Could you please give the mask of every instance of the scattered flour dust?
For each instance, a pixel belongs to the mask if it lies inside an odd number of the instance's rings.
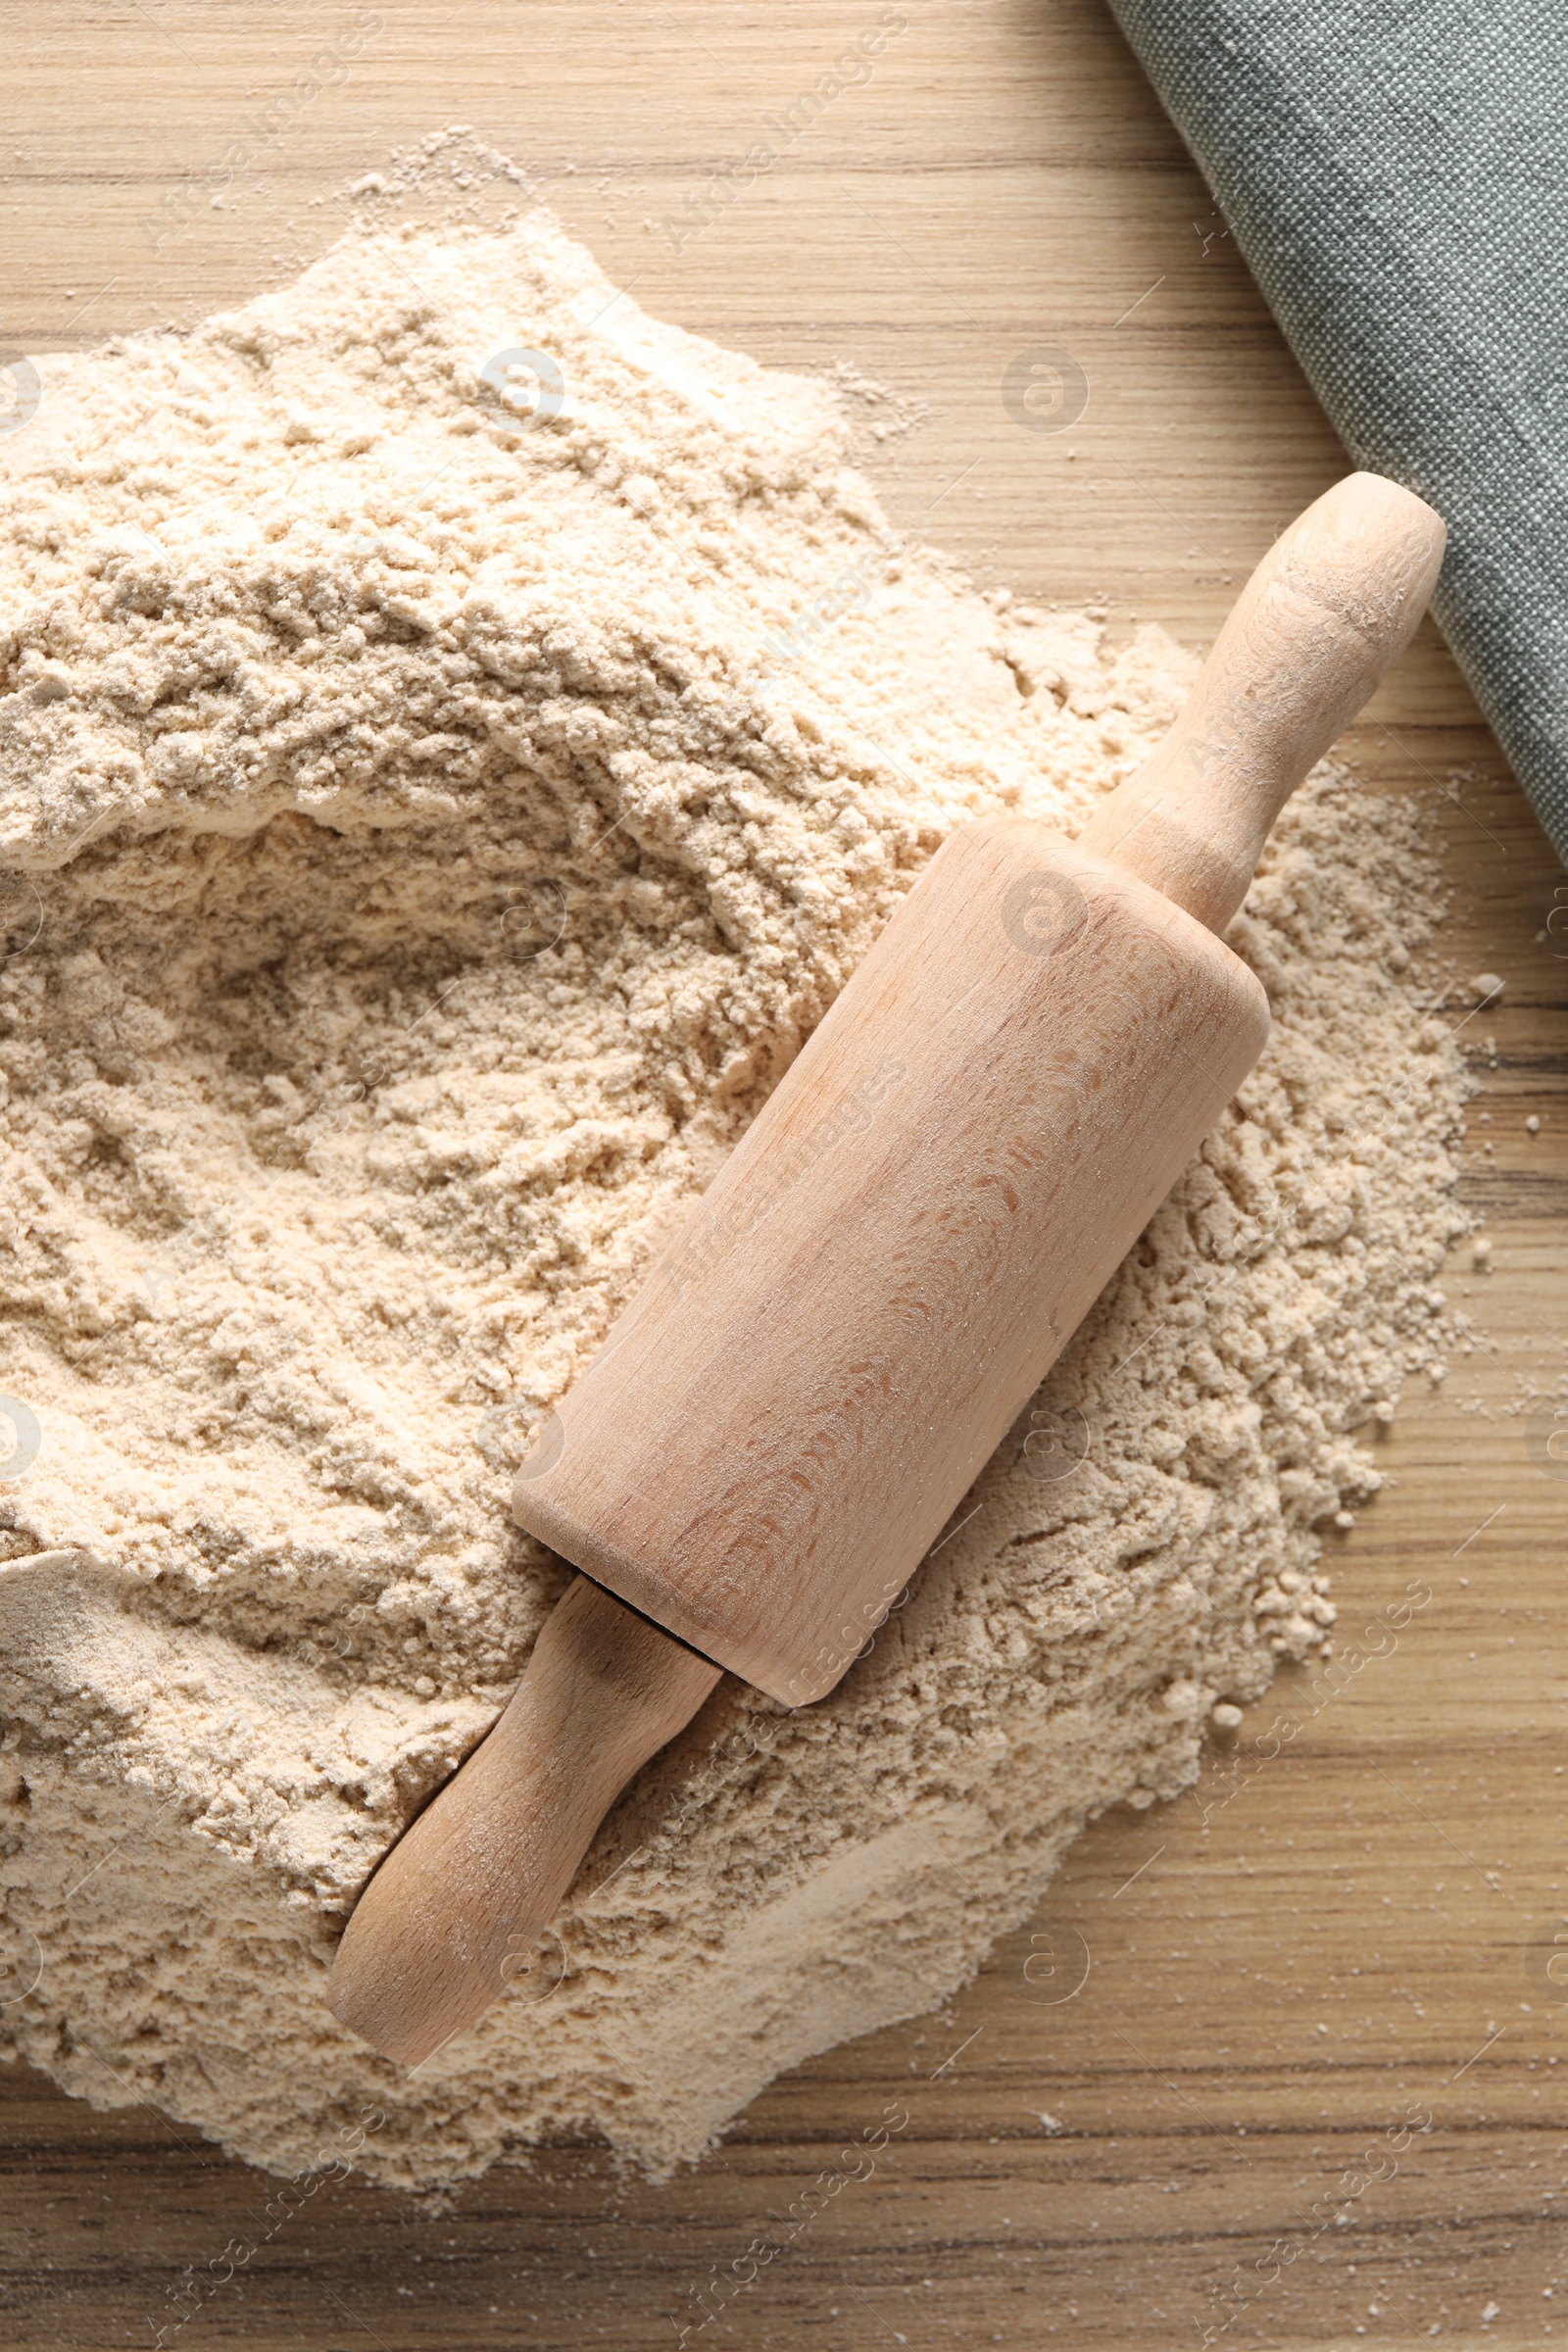
[[[1233,940],[1265,980],[1278,1024],[1266,1056],[963,1508],[972,1513],[830,1700],[791,1716],[730,1680],[606,1823],[528,1984],[413,2082],[341,2031],[319,1997],[334,1935],[373,1860],[501,1706],[567,1572],[507,1521],[510,1468],[925,862],[964,818],[1012,807],[1076,829],[1173,715],[1193,663],[1157,629],[1111,653],[1089,618],[1028,612],[900,539],[847,462],[839,396],[643,318],[545,215],[491,230],[367,225],[283,290],[196,329],[45,367],[37,418],[3,446],[0,570],[4,1395],[24,1410],[0,1495],[0,1865],[8,2044],[96,2104],[148,2100],[265,2167],[307,2167],[369,2105],[386,2114],[359,2159],[377,2178],[430,2190],[561,2131],[595,2130],[647,2165],[688,2156],[781,2068],[948,1993],[1032,1906],[1087,1818],[1189,1784],[1206,1726],[1326,1638],[1318,1530],[1379,1483],[1354,1434],[1441,1350],[1461,1071],[1445,1026],[1424,1021],[1412,976],[1441,906],[1416,811],[1320,770],[1280,826]]]

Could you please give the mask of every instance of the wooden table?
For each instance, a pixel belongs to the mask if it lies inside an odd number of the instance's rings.
[[[1386,1654],[1316,1710],[1286,1674],[1276,1699],[1303,1717],[1297,1740],[1232,1795],[1105,1819],[1078,1847],[1041,1913],[947,2010],[832,2052],[772,2087],[700,2169],[661,2185],[623,2177],[598,2147],[550,2147],[529,2172],[498,2170],[435,2219],[354,2182],[329,2188],[172,2342],[331,2352],[340,2347],[674,2346],[712,2266],[727,2264],[889,2097],[911,2117],[881,2162],[693,2342],[836,2347],[1201,2344],[1568,2343],[1561,2101],[1568,2011],[1544,1965],[1568,1900],[1559,1842],[1564,1487],[1531,1465],[1510,1397],[1564,1369],[1568,967],[1543,930],[1559,871],[1449,661],[1429,629],[1353,739],[1369,791],[1429,793],[1455,889],[1446,946],[1458,969],[1505,976],[1465,1185],[1494,1234],[1494,1272],[1449,1279],[1485,1335],[1438,1397],[1411,1396],[1384,1453],[1398,1482],[1333,1550],[1346,1636],[1418,1575],[1434,1596]],[[660,225],[880,15],[876,0],[379,0],[360,54],[217,209],[178,192],[337,33],[368,17],[350,0],[65,0],[53,7],[6,7],[0,343],[32,352],[201,314],[275,280],[333,232],[321,196],[412,136],[462,120],[531,168],[546,197],[655,314],[792,368],[849,361],[928,412],[877,467],[897,519],[1035,597],[1158,619],[1201,644],[1269,536],[1345,464],[1198,178],[1098,0],[909,0],[870,81],[832,100],[778,166],[678,251]],[[7,2343],[44,2351],[151,2342],[166,2285],[245,2229],[264,2184],[148,2110],[101,2118],[19,2070],[2,2078]],[[999,398],[1007,361],[1040,343],[1068,347],[1090,378],[1090,408],[1070,433],[1020,432]],[[1221,2294],[1239,2266],[1252,2284],[1228,2328]]]

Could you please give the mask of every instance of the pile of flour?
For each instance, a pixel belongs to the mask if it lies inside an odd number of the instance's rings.
[[[440,2184],[546,2132],[588,2127],[654,2164],[691,2151],[783,2066],[951,1990],[1029,1909],[1086,1818],[1189,1782],[1207,1720],[1327,1637],[1319,1530],[1378,1485],[1356,1434],[1416,1365],[1439,1377],[1460,1065],[1414,983],[1439,904],[1417,812],[1321,771],[1281,824],[1233,941],[1265,980],[1279,1024],[1265,1058],[963,1509],[969,1516],[832,1699],[792,1717],[731,1681],[611,1815],[528,1984],[412,2082],[340,2030],[319,1997],[333,1936],[373,1860],[502,1704],[567,1572],[507,1522],[510,1469],[924,863],[964,818],[1009,807],[1075,828],[1169,721],[1193,664],[1157,630],[1112,654],[1090,619],[1015,610],[899,539],[847,461],[837,396],[647,320],[544,216],[486,234],[386,226],[354,234],[289,288],[195,330],[43,367],[37,417],[0,447],[0,1275],[5,1310],[0,1534],[0,2029],[67,2088],[105,2105],[145,2098],[262,2165],[305,2167],[366,2104],[385,2112],[360,2161],[384,2180]]]

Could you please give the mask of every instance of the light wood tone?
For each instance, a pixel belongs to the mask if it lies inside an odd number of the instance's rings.
[[[1237,911],[1270,818],[1417,625],[1441,559],[1443,525],[1396,486],[1357,473],[1318,500],[1262,560],[1160,751],[1099,812],[1108,860],[1016,817],[963,826],[933,860],[517,1473],[514,1516],[663,1626],[790,1704],[823,1695],[850,1666],[1262,1048],[1269,1022],[1261,986],[1208,928]],[[334,1964],[331,2005],[341,2021],[403,2064],[418,2064],[502,1995],[513,1954],[530,1951],[625,1778],[690,1718],[717,1674],[579,1580],[555,1612],[508,1714],[383,1861],[356,1909]],[[1191,914],[1154,885],[1183,890]]]
[[[519,1982],[538,1995],[549,1988],[551,1957],[542,1936],[606,1811],[633,1774],[689,1720],[718,1681],[719,1669],[675,1642],[587,1579],[578,1577],[548,1617],[521,1683],[496,1725],[384,1858],[356,1906],[334,1960],[327,2002],[342,2023],[405,2066],[417,2067]]]
[[[1261,560],[1170,734],[1149,764],[1112,795],[1077,847],[1023,819],[962,827],[912,890],[564,1402],[514,1485],[517,1522],[672,1632],[787,1704],[818,1698],[841,1679],[1260,1052],[1268,1028],[1261,989],[1211,933],[1238,909],[1272,816],[1415,631],[1440,564],[1444,529],[1427,506],[1396,486],[1358,473],[1316,502]]]
[[[1329,2352],[1428,2343],[1539,2352],[1566,2336],[1560,2136],[1568,2014],[1528,1973],[1529,1939],[1562,1911],[1565,1491],[1529,1464],[1511,1407],[1517,1380],[1555,1368],[1568,1299],[1568,964],[1541,935],[1563,876],[1430,623],[1343,745],[1370,796],[1419,797],[1455,892],[1440,950],[1453,971],[1503,973],[1505,997],[1460,1034],[1477,1067],[1462,1192],[1494,1240],[1485,1281],[1459,1252],[1443,1280],[1484,1334],[1439,1394],[1413,1390],[1378,1445],[1386,1491],[1328,1550],[1348,1639],[1423,1572],[1434,1602],[1231,1803],[1107,1815],[1078,1843],[1045,1904],[945,2010],[828,2052],[769,2089],[700,2167],[660,2183],[634,2180],[600,2148],[566,2143],[460,2190],[448,2214],[331,2179],[173,2344],[275,2352],[553,2352],[594,2344],[670,2352],[692,2301],[893,2097],[911,2113],[872,2180],[840,2195],[700,2345],[858,2352],[904,2337],[911,2352],[1192,2352],[1230,2266],[1254,2261],[1405,2095],[1435,2111],[1413,2159],[1306,2245],[1234,2340]],[[155,254],[135,224],[318,44],[325,20],[261,0],[10,9],[0,99],[0,345],[35,351],[232,304],[332,233],[331,189],[434,123],[465,120],[526,160],[566,220],[653,312],[787,367],[850,361],[927,408],[913,431],[869,453],[897,523],[1037,601],[1103,604],[1114,636],[1152,616],[1197,647],[1210,643],[1250,563],[1347,463],[1101,0],[933,6],[774,174],[677,258],[657,222],[859,27],[840,1],[381,0],[388,30],[266,172]],[[182,2273],[251,2234],[272,2184],[145,2107],[99,2114],[24,2068],[0,2069],[1,2343],[51,2352],[150,2344]],[[1093,377],[1091,409],[1069,435],[1020,433],[994,394],[1015,351],[1067,339]],[[1065,2005],[1043,2006],[1039,1942],[1073,1935],[1092,1948],[1089,1980]],[[1289,1672],[1242,1730],[1241,1750],[1304,1692]],[[121,2051],[87,2028],[108,2093]],[[135,1873],[130,1851],[104,1855],[97,1885]],[[191,2053],[190,2065],[245,2066],[241,2052]]]
[[[1359,472],[1313,503],[1256,567],[1222,629],[1178,724],[1143,768],[1097,809],[1079,837],[1080,846],[1115,859],[1215,931],[1222,931],[1243,904],[1270,827],[1287,798],[1356,714],[1414,634],[1437,581],[1446,534],[1442,520],[1412,493],[1371,474]]]
[[[789,1705],[821,1697],[853,1662],[1260,1051],[1269,1025],[1261,987],[1215,936],[1137,879],[1024,818],[964,826],[934,858],[548,1427],[549,1469],[518,1472],[512,1510],[521,1524],[667,1628]]]

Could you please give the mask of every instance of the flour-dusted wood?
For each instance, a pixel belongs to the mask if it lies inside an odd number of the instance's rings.
[[[513,1507],[519,1522],[698,1651],[794,1703],[833,1688],[1263,1045],[1268,1007],[1255,977],[1154,878],[1221,923],[1234,911],[1272,814],[1416,626],[1442,556],[1443,523],[1418,498],[1358,474],[1329,491],[1264,558],[1161,752],[1099,811],[1098,837],[1136,852],[1143,877],[1024,818],[962,827],[934,860],[518,1470]],[[692,1656],[574,1587],[569,1640],[543,1639],[518,1699],[519,1769],[488,1740],[382,1865],[338,1950],[330,1996],[337,2015],[381,2049],[417,2063],[504,1989],[504,1956],[550,1915],[614,1789],[702,1701]],[[598,1719],[585,1737],[577,1690],[598,1629],[637,1654],[636,1718],[622,1742]],[[552,1726],[575,1762],[551,1770]],[[411,1955],[397,1949],[413,1913],[420,1923]],[[600,1739],[610,1761],[587,1772]]]
[[[1391,482],[1357,473],[1325,494],[1282,537],[1250,579],[1176,725],[1153,759],[1098,809],[1077,848],[1021,819],[960,829],[911,893],[539,1440],[513,1490],[517,1521],[669,1630],[789,1704],[821,1696],[854,1658],[1261,1050],[1268,1023],[1261,988],[1213,934],[1239,907],[1273,815],[1414,632],[1442,561],[1444,525],[1422,502]]]
[[[1206,929],[1146,885],[1027,819],[965,826],[934,859],[552,1422],[515,1482],[514,1511],[523,1525],[650,1616],[787,1704],[816,1698],[841,1678],[1258,1054],[1267,1032],[1267,1004],[1255,977]]]
[[[669,1639],[583,1577],[570,1585],[545,1625],[522,1682],[488,1737],[382,1861],[350,1920],[337,1959],[329,2003],[344,2023],[390,2056],[416,2066],[513,1985],[548,1993],[554,1961],[540,1937],[599,1822],[630,1776],[686,1723],[718,1680],[718,1669]]]
[[[452,2352],[518,2352],[600,2336],[629,2352],[666,2352],[679,2292],[739,2254],[888,2099],[914,2090],[912,2123],[872,2184],[838,2196],[728,2317],[738,2335],[783,2352],[855,2352],[883,2334],[1035,2352],[1065,2337],[1069,2302],[1083,2341],[1187,2352],[1215,2279],[1294,2230],[1355,2133],[1381,2123],[1391,2080],[1419,2089],[1465,2065],[1493,2017],[1509,2029],[1452,2085],[1419,2162],[1289,2267],[1258,2315],[1283,2342],[1376,2343],[1376,2276],[1415,2337],[1503,2304],[1483,2340],[1532,2344],[1560,2301],[1558,2202],[1541,2192],[1541,2120],[1562,2015],[1535,1994],[1497,1922],[1550,1917],[1561,1829],[1553,1721],[1562,1488],[1520,1465],[1512,1368],[1561,1322],[1564,963],[1534,942],[1561,876],[1437,633],[1428,628],[1348,744],[1373,808],[1394,807],[1458,767],[1473,781],[1431,804],[1455,902],[1443,946],[1459,972],[1506,972],[1505,997],[1463,1034],[1497,1031],[1464,1179],[1495,1245],[1472,1308],[1485,1317],[1492,1417],[1465,1415],[1471,1365],[1435,1393],[1414,1382],[1380,1448],[1394,1483],[1330,1552],[1341,1610],[1373,1609],[1427,1558],[1448,1564],[1423,1632],[1306,1729],[1260,1786],[1200,1834],[1196,1803],[1109,1814],[1074,1848],[1041,1917],[997,1951],[952,2011],[850,2041],[775,2083],[700,2166],[647,2180],[599,2145],[550,2146],[422,2218],[401,2190],[328,2179],[175,2343],[239,2326],[256,2352],[408,2335],[428,2304]],[[259,252],[334,234],[333,188],[437,122],[474,120],[518,147],[620,283],[655,258],[647,307],[793,367],[845,355],[933,405],[894,483],[898,519],[1036,599],[1155,616],[1194,646],[1211,642],[1244,562],[1345,463],[1198,176],[1103,7],[933,9],[813,137],[678,258],[650,227],[733,160],[739,90],[785,96],[843,47],[842,8],[677,12],[540,1],[514,14],[414,0],[339,87],[314,101],[260,205],[235,196],[155,249],[136,223],[183,186],[193,123],[255,113],[244,86],[273,87],[283,11],[240,0],[212,43],[194,11],[155,12],[195,66],[136,13],[66,7],[9,61],[29,165],[15,180],[4,342],[36,352],[117,272],[71,340],[234,305],[256,289]],[[132,2340],[278,2185],[145,2105],[101,2111],[20,2063],[0,2068],[8,2213],[5,2295],[36,2352]],[[1082,433],[1024,439],[987,389],[1011,348],[1060,318],[1096,379]],[[1096,1950],[1086,1990],[1067,2007],[1033,2006],[1031,1929],[1078,1922]],[[1446,1835],[1505,1871],[1508,1898],[1453,1871]],[[983,463],[926,520],[923,512],[977,452]],[[614,70],[631,18],[639,70]],[[91,1886],[137,1870],[130,1846]],[[1117,334],[1108,322],[1168,270]],[[124,2063],[109,2019],[95,2047]]]
[[[1219,932],[1241,906],[1273,821],[1290,794],[1368,699],[1381,676],[1410,640],[1435,586],[1444,554],[1446,526],[1426,504],[1394,482],[1362,471],[1338,484],[1298,516],[1254,570],[1228,616],[1176,726],[1139,772],[1096,809],[1079,838],[1080,846],[1113,858]]]

